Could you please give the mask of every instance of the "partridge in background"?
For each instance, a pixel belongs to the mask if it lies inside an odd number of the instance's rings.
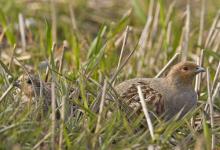
[[[22,80],[20,82],[19,87],[26,96],[31,99],[31,98],[35,97],[39,98],[41,95],[43,99],[44,107],[45,111],[47,111],[51,103],[51,84],[49,83],[47,83],[42,80],[37,76],[31,74],[27,76],[24,76]]]
[[[44,112],[48,112],[51,106],[51,82],[46,82],[42,80],[37,76],[32,74],[28,74],[30,75],[25,75],[22,80],[19,81],[16,85],[16,86],[20,88],[23,94],[29,98],[29,99],[36,98],[36,100],[39,100],[39,98],[42,98],[43,102],[43,106]],[[77,98],[80,97],[79,94],[79,92],[76,87],[71,86],[69,89],[68,99],[66,102],[68,106],[69,105],[68,110],[66,110],[69,114],[77,109],[77,107],[71,103],[71,99]],[[59,119],[60,117],[59,109],[57,109],[56,112],[56,118]],[[55,87],[56,93],[56,97],[58,97],[59,93],[57,87]],[[59,105],[56,98],[56,107],[58,108]]]
[[[166,121],[170,119],[179,113],[180,117],[182,117],[193,108],[196,106],[197,100],[197,95],[192,85],[193,80],[196,75],[200,73],[205,71],[205,69],[198,65],[194,63],[186,61],[187,62],[181,62],[173,66],[169,72],[166,77],[160,78],[136,78],[125,81],[116,86],[115,88],[121,99],[128,107],[132,109],[132,114],[137,113],[139,114],[142,110],[137,89],[137,85],[140,85],[147,105],[148,110],[150,110],[150,114],[158,116],[164,115],[163,116]]]

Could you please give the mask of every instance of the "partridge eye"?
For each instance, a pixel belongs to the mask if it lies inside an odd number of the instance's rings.
[[[188,67],[184,66],[183,69],[185,71],[189,70],[188,69]]]
[[[31,84],[32,83],[30,79],[29,78],[26,82],[27,84]]]

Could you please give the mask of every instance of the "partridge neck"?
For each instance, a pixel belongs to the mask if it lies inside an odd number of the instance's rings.
[[[167,83],[173,87],[178,88],[188,88],[186,87],[191,88],[192,86],[193,78],[183,78],[179,76],[167,76],[165,79]]]

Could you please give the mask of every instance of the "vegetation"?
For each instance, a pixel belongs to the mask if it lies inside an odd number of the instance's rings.
[[[220,1],[216,0],[181,1],[145,0],[65,0],[38,1],[22,0],[0,0],[0,7],[0,110],[0,149],[145,149],[149,148],[162,149],[178,148],[183,149],[220,149],[220,128],[219,124],[220,114],[220,35]],[[106,95],[111,91],[113,86],[123,80],[138,76],[147,77],[163,76],[171,64],[185,59],[197,62],[207,68],[207,73],[197,78],[194,86],[199,95],[198,100],[198,107],[181,120],[173,120],[169,122],[157,121],[153,124],[153,138],[148,128],[139,128],[142,116],[131,122],[125,116],[124,112],[119,109],[117,103],[108,106],[102,105]],[[23,93],[28,89],[15,87],[17,80],[30,73],[34,73],[51,85],[52,104],[48,114],[44,114],[42,104],[43,96],[32,98]],[[74,98],[69,98],[69,94],[73,86],[76,92]],[[55,109],[61,113],[61,119],[55,119]],[[110,109],[113,113],[109,118],[105,115]],[[67,112],[71,107],[75,108],[73,112]],[[59,105],[56,109],[54,101]],[[117,97],[113,99],[117,102]]]

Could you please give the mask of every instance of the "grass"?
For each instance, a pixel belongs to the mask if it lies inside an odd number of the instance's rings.
[[[220,43],[219,39],[220,9],[218,0],[187,1],[137,0],[111,0],[107,1],[99,0],[78,0],[70,1],[54,0],[50,1],[2,0],[0,4],[0,95],[0,149],[146,149],[152,147],[162,149],[178,148],[183,149],[220,149],[220,128],[219,124],[220,108],[220,82],[219,78]],[[195,88],[199,94],[197,108],[182,119],[177,121],[164,122],[159,120],[153,123],[151,131],[146,128],[138,129],[144,114],[131,123],[127,119],[124,112],[119,109],[119,104],[111,87],[123,80],[138,76],[151,77],[164,76],[169,66],[182,59],[187,59],[201,64],[208,69],[208,73],[198,77],[195,82]],[[27,75],[29,71],[36,74],[43,80],[47,79],[48,83],[52,83],[52,105],[48,113],[44,114],[42,103],[44,95],[33,98],[24,95],[27,89],[23,88],[19,89],[14,86],[21,75]],[[106,95],[112,95],[116,103],[106,106],[104,104]],[[61,113],[60,120],[56,120],[56,108]],[[106,117],[107,110],[112,110],[112,117]],[[69,93],[74,86],[75,92],[70,99]]]

